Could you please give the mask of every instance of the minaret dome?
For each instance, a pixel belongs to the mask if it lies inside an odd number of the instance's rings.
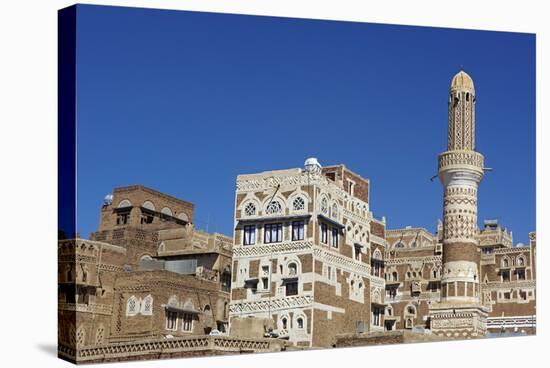
[[[473,92],[474,90],[474,85],[473,80],[465,71],[461,70],[453,77],[453,78],[451,82],[451,90],[469,90]]]

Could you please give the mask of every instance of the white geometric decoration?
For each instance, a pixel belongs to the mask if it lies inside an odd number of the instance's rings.
[[[282,213],[282,207],[279,201],[274,201],[270,202],[266,209],[266,214],[278,214]]]
[[[244,210],[246,216],[252,216],[256,215],[256,207],[254,203],[252,202],[248,202],[245,207]]]
[[[293,200],[292,207],[294,211],[301,211],[305,209],[305,202],[303,198],[299,196]]]

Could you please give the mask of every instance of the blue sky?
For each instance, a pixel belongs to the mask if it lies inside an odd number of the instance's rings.
[[[433,232],[442,211],[442,190],[438,180],[428,180],[437,173],[437,155],[446,149],[448,88],[453,75],[462,67],[474,78],[477,96],[476,145],[494,171],[486,174],[479,191],[479,225],[484,218],[496,218],[514,233],[515,242],[527,242],[527,232],[535,230],[535,35],[525,34],[327,21],[91,6],[79,6],[77,24],[78,224],[79,232],[85,237],[97,228],[102,198],[116,186],[142,184],[196,204],[195,226],[232,235],[235,181],[238,174],[302,166],[307,157],[316,156],[323,165],[342,163],[371,181],[371,209],[377,217],[386,216],[388,228],[419,225]]]

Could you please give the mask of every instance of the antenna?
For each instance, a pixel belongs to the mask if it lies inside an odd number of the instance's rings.
[[[437,179],[438,175],[438,174],[435,175],[430,178],[431,183],[432,182],[433,182],[436,177]]]

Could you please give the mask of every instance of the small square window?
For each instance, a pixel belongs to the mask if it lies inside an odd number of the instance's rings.
[[[296,281],[294,282],[290,282],[286,283],[286,296],[290,296],[297,295],[298,293],[298,282]]]

